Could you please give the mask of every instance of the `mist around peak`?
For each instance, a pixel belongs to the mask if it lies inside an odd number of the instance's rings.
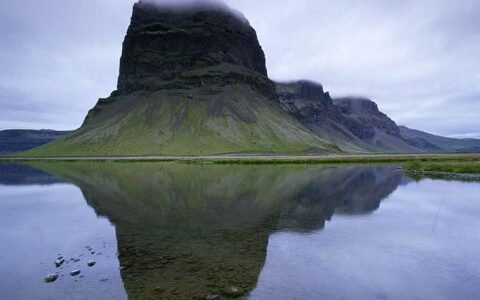
[[[162,10],[166,10],[183,12],[196,11],[219,11],[231,14],[236,17],[243,22],[248,23],[248,21],[242,13],[228,6],[227,4],[220,0],[139,0],[138,2],[139,4],[152,5]]]

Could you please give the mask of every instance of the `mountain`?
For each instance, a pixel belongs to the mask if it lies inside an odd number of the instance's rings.
[[[52,142],[21,155],[45,155],[58,156],[81,155],[191,155],[237,153],[396,153],[480,151],[479,143],[475,140],[458,140],[439,137],[397,126],[395,122],[380,110],[375,102],[367,98],[351,97],[333,99],[321,84],[305,80],[285,83],[275,83],[268,78],[264,54],[255,31],[244,16],[223,4],[206,0],[200,1],[192,0],[189,5],[158,4],[156,0],[141,0],[134,5],[130,24],[123,45],[117,88],[108,98],[100,99],[90,111],[79,129]]]
[[[131,21],[123,45],[117,89],[107,98],[101,99],[88,114],[81,128],[69,135],[49,144],[30,151],[28,155],[100,155],[197,154],[257,152],[303,152],[330,153],[340,151],[336,146],[313,133],[283,109],[279,103],[274,84],[268,77],[264,53],[258,41],[255,31],[241,14],[231,10],[224,5],[206,5],[199,2],[188,7],[183,6],[157,5],[150,1],[142,0],[134,5]]]
[[[4,130],[0,132],[0,155],[4,154],[8,154],[16,152],[28,150],[47,143],[52,141],[60,137],[70,133],[70,131],[39,130]]]
[[[424,132],[419,130],[411,129],[405,126],[399,126],[401,134],[406,141],[410,144],[418,148],[428,152],[480,152],[480,139],[461,139],[449,138],[435,135]]]
[[[287,83],[277,83],[276,87],[282,107],[308,128],[321,137],[335,144],[345,152],[419,152],[420,150],[404,141],[399,129],[395,122],[379,110],[375,102],[364,98],[344,98],[332,99],[328,93],[324,92],[321,84],[309,81],[298,81]]]

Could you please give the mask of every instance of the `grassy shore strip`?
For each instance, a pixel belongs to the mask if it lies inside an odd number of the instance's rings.
[[[416,161],[406,162],[403,167],[406,170],[411,172],[411,173],[415,172],[419,174],[446,174],[450,173],[461,174],[475,174],[480,176],[480,161],[478,160],[462,161],[456,160],[450,161]]]
[[[470,181],[480,181],[480,174],[457,173],[448,172],[428,171],[423,171],[411,170],[401,169],[406,175],[415,179],[419,179],[427,177],[427,178],[440,179]]]
[[[443,164],[447,162],[451,162],[457,164],[463,162],[466,166],[480,162],[480,154],[394,154],[390,155],[384,154],[370,154],[368,155],[264,155],[227,155],[205,156],[111,156],[67,157],[0,157],[0,162],[23,162],[40,161],[63,162],[79,162],[83,161],[106,162],[176,162],[198,164],[330,164],[353,163],[426,163],[436,162]]]

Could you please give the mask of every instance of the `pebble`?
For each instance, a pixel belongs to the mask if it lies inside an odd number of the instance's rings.
[[[79,270],[72,270],[70,273],[71,276],[75,276],[79,274],[80,274],[81,271]]]
[[[55,265],[57,268],[61,266],[65,261],[63,258],[60,258],[55,261]]]
[[[96,263],[97,262],[93,260],[89,260],[87,264],[89,267],[93,267]]]
[[[44,280],[45,280],[46,283],[50,283],[56,281],[58,277],[58,274],[50,274],[46,276]]]

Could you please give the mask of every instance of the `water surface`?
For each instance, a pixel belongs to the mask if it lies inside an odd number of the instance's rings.
[[[1,299],[205,299],[208,295],[228,299],[236,293],[247,299],[477,299],[480,292],[480,205],[480,184],[428,179],[417,181],[404,177],[391,166],[209,165],[193,165],[170,163],[38,163],[33,166],[0,165],[0,293]],[[56,282],[46,284],[42,279],[49,273],[60,274]],[[69,262],[57,269],[53,263],[60,254]],[[72,277],[68,272],[79,268],[82,274]],[[85,264],[92,258],[98,263],[92,268]]]

